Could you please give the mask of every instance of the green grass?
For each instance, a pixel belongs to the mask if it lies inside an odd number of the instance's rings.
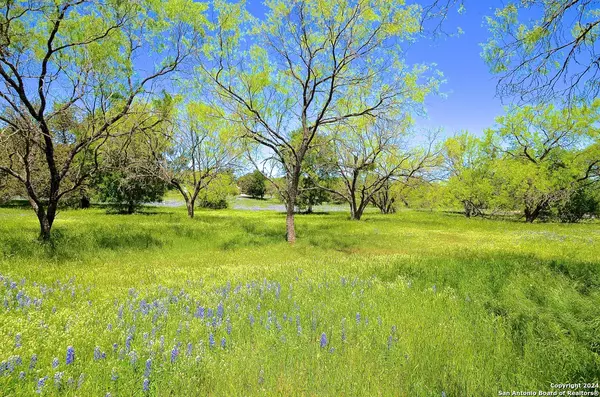
[[[62,211],[56,221],[52,245],[36,242],[37,224],[32,212],[18,207],[0,209],[0,300],[0,362],[23,362],[0,376],[1,395],[32,395],[39,378],[49,376],[41,392],[47,395],[146,395],[142,390],[146,359],[152,358],[148,395],[336,395],[483,396],[498,395],[499,390],[550,390],[550,382],[598,382],[600,377],[600,224],[594,223],[572,225],[536,224],[464,218],[453,214],[407,211],[391,216],[368,213],[362,222],[349,221],[345,212],[297,216],[298,243],[293,247],[284,242],[284,215],[273,211],[199,211],[195,220],[187,219],[183,208],[150,208],[145,215],[108,215],[100,209]],[[75,363],[65,365],[66,347],[75,347]],[[107,357],[94,361],[96,346]],[[38,356],[36,367],[29,369],[32,353]],[[59,388],[54,381],[56,372],[63,373]],[[204,319],[197,317],[199,307],[205,308]],[[324,332],[328,346],[319,347]],[[59,358],[58,368],[52,368],[53,357]],[[16,336],[20,333],[21,347],[16,347]],[[208,341],[212,333],[216,346],[212,347]],[[178,354],[173,363],[171,357],[174,348]],[[215,315],[222,304],[223,316]],[[206,318],[212,309],[215,320]]]

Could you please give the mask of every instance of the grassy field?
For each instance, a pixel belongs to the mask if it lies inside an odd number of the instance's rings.
[[[369,212],[361,222],[349,221],[345,212],[297,216],[298,243],[291,247],[284,241],[284,216],[276,211],[199,211],[195,220],[188,220],[183,208],[160,207],[135,215],[109,215],[100,209],[63,211],[58,215],[52,244],[42,245],[35,240],[38,227],[33,213],[25,208],[0,208],[0,392],[1,396],[35,394],[85,396],[204,395],[302,395],[497,396],[499,391],[551,390],[550,383],[600,382],[600,224],[528,224],[495,220],[465,219],[459,215],[431,212],[404,211],[388,217]]]

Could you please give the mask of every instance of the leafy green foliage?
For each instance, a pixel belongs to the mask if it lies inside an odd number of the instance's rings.
[[[238,179],[238,185],[242,193],[250,196],[256,198],[263,198],[267,190],[266,185],[267,178],[258,170],[254,170],[253,172],[246,174],[242,176]]]

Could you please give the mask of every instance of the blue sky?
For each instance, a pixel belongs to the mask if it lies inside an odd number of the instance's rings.
[[[421,41],[411,46],[406,56],[410,63],[437,63],[439,71],[443,71],[446,81],[441,90],[447,94],[447,98],[431,97],[426,102],[428,117],[417,119],[417,127],[435,129],[440,127],[444,129],[444,137],[465,129],[477,135],[481,134],[485,128],[492,126],[496,117],[503,113],[502,101],[495,97],[496,79],[490,72],[480,55],[481,51],[480,43],[485,42],[489,35],[483,23],[485,15],[492,15],[495,8],[501,6],[502,2],[498,0],[466,0],[465,5],[465,12],[461,14],[454,8],[446,26],[449,31],[459,26],[465,32],[460,36]],[[258,17],[263,16],[265,8],[260,0],[248,0],[247,5],[250,12]]]

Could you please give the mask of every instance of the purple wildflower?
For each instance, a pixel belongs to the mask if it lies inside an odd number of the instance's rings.
[[[191,342],[188,342],[187,346],[187,350],[186,352],[187,356],[191,356],[192,354],[193,346]]]
[[[211,348],[214,347],[215,343],[214,337],[212,333],[210,333],[209,336],[209,345]]]
[[[223,317],[224,309],[223,304],[224,303],[220,302],[217,308],[217,315],[220,319],[221,318]]]
[[[126,351],[129,351],[131,348],[131,344],[133,337],[133,335],[131,334],[129,334],[126,339],[125,344]]]
[[[199,306],[196,311],[195,317],[202,319],[204,318],[204,314],[205,310],[204,307]]]
[[[129,352],[130,360],[130,362],[132,366],[135,366],[137,362],[138,358],[137,354],[134,349],[134,351]]]
[[[59,364],[59,360],[58,358],[54,358],[52,362],[52,368],[55,369],[57,368]]]
[[[19,333],[17,333],[15,337],[15,346],[16,348],[20,348],[21,346],[21,334]]]
[[[21,371],[19,374],[19,379],[21,379],[21,380],[25,378],[26,375],[24,371]]]
[[[327,343],[327,337],[325,333],[324,332],[321,334],[320,343],[320,347],[322,348],[326,347]]]
[[[29,369],[34,369],[36,365],[37,361],[37,355],[35,354],[33,354],[30,361]]]
[[[225,337],[222,337],[221,342],[221,347],[224,349],[226,346],[226,341]]]
[[[112,369],[111,376],[111,381],[116,382],[118,379],[119,377],[116,368],[113,367]]]
[[[147,392],[149,391],[149,387],[150,381],[148,378],[145,378],[143,381],[143,392]]]
[[[255,321],[255,319],[253,315],[251,313],[249,316],[250,325],[253,326]]]
[[[359,324],[360,324],[361,317],[359,312],[357,312],[356,315],[356,323]]]
[[[56,388],[60,389],[62,386],[62,384],[63,372],[56,372],[54,376],[54,381]]]
[[[68,346],[67,348],[66,355],[66,364],[68,365],[72,364],[75,358],[75,352],[73,347],[72,346]]]
[[[36,393],[41,394],[46,382],[48,377],[46,375],[38,380],[36,388]]]
[[[149,377],[151,372],[152,365],[152,361],[149,357],[146,361],[144,376],[147,377]]]
[[[172,350],[171,353],[171,363],[174,363],[176,361],[177,357],[179,354],[178,346],[176,345],[175,345]]]
[[[99,346],[96,346],[94,350],[94,360],[100,360],[102,358],[102,354]]]
[[[388,350],[391,349],[393,341],[393,336],[391,335],[389,335],[387,342],[387,346]]]

